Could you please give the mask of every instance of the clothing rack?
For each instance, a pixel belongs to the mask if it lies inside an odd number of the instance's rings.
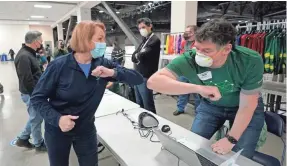
[[[270,21],[263,21],[263,23],[259,22],[258,21],[256,25],[254,25],[251,23],[246,23],[246,25],[244,26],[237,25],[236,28],[238,30],[243,28],[247,28],[247,30],[251,30],[253,27],[257,27],[257,30],[260,30],[260,27],[264,27],[264,29],[267,28],[265,29],[270,29],[270,26],[273,26],[273,29],[276,24],[277,26],[277,27],[282,24],[285,29],[286,27],[286,23],[287,21],[285,20],[284,20],[280,22],[280,20],[277,20],[277,22],[273,22],[273,23]]]
[[[168,53],[168,54],[165,53],[166,45],[166,37],[170,35],[176,36],[179,35],[183,36],[184,32],[173,32],[171,33],[161,33],[161,48],[159,61],[158,68],[159,69],[163,68],[167,64],[172,60],[179,56],[181,54],[179,54],[175,52],[171,54]],[[174,38],[174,44],[177,44],[176,38]],[[175,47],[174,45],[173,47]]]
[[[258,27],[255,29],[260,30],[269,30],[269,29],[277,27],[277,28],[281,26],[281,27],[286,28],[286,24],[287,20],[275,20],[271,21],[267,21],[259,22],[257,24],[249,23],[245,23],[247,24],[243,26],[237,25],[236,28],[238,30],[244,28],[246,28],[246,31],[251,31],[254,27]],[[284,96],[279,95],[275,95],[271,93],[267,93],[263,95],[266,106],[266,110],[270,109],[270,111],[279,113],[280,114],[279,112],[281,112],[280,105],[284,103],[285,105],[286,103],[280,101],[284,101]],[[285,79],[284,74],[277,74],[279,75],[273,74],[264,74],[264,80],[269,81],[282,83],[285,82],[286,78]],[[277,96],[276,99],[275,101],[275,96]],[[274,105],[276,105],[275,107],[274,109]],[[281,99],[282,97],[283,99],[283,100]]]

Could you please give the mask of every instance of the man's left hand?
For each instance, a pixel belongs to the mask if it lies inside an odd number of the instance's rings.
[[[224,155],[230,152],[235,145],[228,141],[229,140],[225,137],[226,138],[223,138],[212,145],[211,146],[214,152],[216,152],[216,153]]]
[[[91,75],[98,77],[104,77],[102,78],[110,77],[114,76],[115,71],[113,69],[109,69],[103,66],[98,66],[97,68],[93,70]]]

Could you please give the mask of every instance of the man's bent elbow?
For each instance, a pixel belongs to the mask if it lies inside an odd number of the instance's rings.
[[[147,87],[148,89],[155,90],[154,88],[155,82],[155,76],[156,78],[155,74],[153,75],[148,79],[147,83]]]

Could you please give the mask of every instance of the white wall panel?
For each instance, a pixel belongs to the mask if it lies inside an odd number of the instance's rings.
[[[18,52],[24,42],[25,35],[29,30],[29,25],[0,25],[0,54],[4,53],[8,54],[8,53],[11,48],[15,51],[16,54]]]

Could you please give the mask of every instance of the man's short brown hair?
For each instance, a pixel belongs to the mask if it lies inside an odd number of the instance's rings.
[[[192,28],[195,33],[198,27],[195,25],[189,25],[185,28]]]
[[[72,35],[70,43],[71,48],[76,52],[82,53],[89,52],[90,50],[89,46],[93,36],[96,32],[96,27],[98,27],[105,31],[105,26],[102,22],[98,21],[83,21],[79,23],[78,23],[74,29]]]

